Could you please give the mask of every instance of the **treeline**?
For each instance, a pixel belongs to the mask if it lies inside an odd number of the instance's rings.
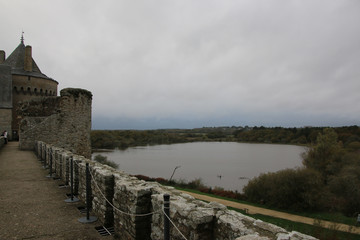
[[[360,212],[360,140],[357,128],[355,132],[340,131],[336,129],[325,128],[319,133],[314,144],[309,147],[307,152],[303,156],[303,168],[281,170],[274,173],[266,173],[252,179],[244,188],[244,193],[247,199],[253,202],[265,204],[271,207],[301,211],[320,211],[341,212],[348,216],[357,216]]]
[[[303,156],[303,167],[299,168],[282,170],[274,173],[265,173],[250,180],[243,190],[243,194],[236,193],[236,197],[272,207],[298,211],[320,211],[341,212],[349,216],[355,216],[360,213],[360,129],[357,125],[347,127],[330,128],[316,127],[294,128],[236,127],[223,127],[211,128],[151,130],[144,131],[128,130],[95,130],[91,132],[92,147],[97,149],[104,148],[110,149],[153,144],[165,144],[201,141],[230,141],[264,143],[300,144],[308,145],[308,150]],[[201,187],[206,192],[212,192],[212,189]]]
[[[130,147],[146,145],[166,144],[192,142],[199,141],[226,141],[241,142],[264,143],[299,144],[308,144],[315,143],[318,135],[325,128],[321,127],[287,128],[277,127],[272,128],[260,127],[239,127],[233,126],[231,127],[209,127],[190,129],[175,129],[153,130],[95,130],[91,131],[91,143],[93,149],[112,149],[117,148],[124,149]],[[337,134],[339,139],[346,147],[353,142],[360,141],[360,128],[357,126],[343,127],[333,128]]]
[[[148,130],[144,131],[132,130],[91,130],[91,144],[93,149],[113,149],[117,148],[121,149],[125,149],[129,147],[148,145],[163,144],[181,143],[195,141],[194,139],[198,140],[200,139],[194,137],[160,130]]]
[[[91,144],[93,149],[112,149],[116,148],[123,149],[130,147],[148,145],[165,144],[182,143],[200,141],[235,141],[232,134],[235,130],[231,128],[201,128],[197,129],[176,129],[154,130],[91,130]]]
[[[259,127],[255,127],[251,128],[245,127],[245,128],[238,130],[234,132],[234,136],[238,141],[243,142],[268,143],[300,144],[308,144],[316,142],[317,137],[324,129],[329,127],[315,127],[293,128],[287,128],[277,127],[271,128]],[[349,126],[345,127],[341,127],[333,128],[338,135],[339,140],[345,143],[349,143],[355,141],[359,141],[360,137],[360,128],[357,126]]]

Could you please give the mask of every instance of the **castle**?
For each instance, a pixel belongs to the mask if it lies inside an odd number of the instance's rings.
[[[21,102],[37,99],[44,96],[57,96],[57,92],[58,82],[42,73],[40,69],[32,57],[32,47],[28,45],[25,47],[23,35],[20,43],[14,51],[6,58],[5,51],[0,50],[0,132],[7,131],[9,136],[9,140],[19,140],[19,128],[21,117],[17,111]]]
[[[5,59],[5,51],[0,51],[0,132],[6,130],[8,133],[9,140],[18,140],[20,149],[25,150],[33,150],[35,141],[45,141],[49,144],[53,144],[73,152],[87,157],[91,157],[91,144],[90,140],[92,93],[83,89],[68,88],[60,90],[60,96],[57,96],[58,88],[58,82],[42,73],[32,57],[32,50],[31,46],[25,46],[23,35],[21,41],[17,48]]]

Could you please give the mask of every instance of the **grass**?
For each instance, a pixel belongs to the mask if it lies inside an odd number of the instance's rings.
[[[281,227],[289,231],[295,231],[312,236],[322,240],[355,240],[359,239],[359,235],[338,231],[335,229],[327,229],[320,226],[322,225],[310,225],[302,223],[295,222],[287,220],[259,214],[249,215],[254,218],[262,220],[262,221],[271,223]],[[238,211],[236,208],[232,210]]]
[[[174,181],[171,185],[177,189],[203,195],[205,195],[217,198],[249,205],[273,210],[296,215],[313,218],[318,220],[314,220],[319,224],[312,225],[306,224],[269,216],[267,216],[260,214],[255,214],[251,215],[244,212],[244,210],[231,208],[229,206],[228,208],[242,213],[250,216],[256,219],[259,219],[266,222],[272,223],[285,229],[290,232],[295,231],[310,235],[322,240],[351,240],[360,239],[360,235],[338,231],[334,226],[334,229],[329,229],[321,227],[321,221],[324,220],[333,222],[346,224],[354,226],[356,225],[356,218],[352,218],[344,216],[340,213],[316,212],[301,212],[285,211],[281,209],[275,209],[264,205],[247,202],[243,200],[235,199],[227,197],[224,197],[201,191],[190,188],[188,188],[184,185],[176,184]],[[170,185],[166,181],[161,184]],[[201,184],[198,184],[198,187],[201,187]],[[237,197],[241,197],[241,195]]]
[[[96,161],[102,164],[107,165],[116,169],[118,169],[119,165],[114,162],[107,159],[107,157],[100,154],[99,154],[95,156],[94,159]]]
[[[176,189],[182,190],[199,194],[204,195],[210,196],[216,198],[222,199],[230,201],[237,202],[249,205],[273,210],[287,213],[302,216],[316,219],[329,221],[333,222],[346,224],[354,226],[356,226],[357,220],[356,222],[356,218],[347,217],[339,213],[317,212],[300,212],[286,211],[281,209],[277,209],[271,208],[267,206],[239,200],[223,197],[212,194],[205,193],[197,190],[176,187]]]
[[[290,232],[295,231],[308,235],[313,236],[319,239],[324,240],[357,240],[360,238],[359,235],[338,231],[334,228],[335,229],[329,229],[321,227],[321,220],[326,220],[335,222],[344,221],[345,225],[348,218],[339,214],[321,213],[307,214],[295,213],[291,213],[293,214],[315,218],[316,215],[317,219],[324,218],[320,220],[318,225],[311,225],[302,223],[294,222],[289,220],[268,216],[260,214],[249,214],[244,211],[245,210],[228,207],[230,209],[260,220],[276,225],[285,229]],[[181,190],[187,191],[199,194],[206,195],[221,199],[237,202],[259,207],[264,207],[263,205],[255,204],[244,201],[236,200],[218,196],[211,194],[207,194],[193,189],[189,189],[176,187],[176,189]],[[337,219],[339,221],[333,221]]]

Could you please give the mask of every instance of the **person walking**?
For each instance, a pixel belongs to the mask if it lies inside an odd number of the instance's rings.
[[[6,145],[8,141],[7,136],[7,131],[5,130],[3,134],[5,143]]]

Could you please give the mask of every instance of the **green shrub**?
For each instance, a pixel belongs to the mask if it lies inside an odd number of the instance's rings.
[[[107,159],[107,157],[100,154],[96,154],[98,155],[95,155],[94,160],[102,164],[107,165],[116,169],[120,166],[114,162],[111,161]]]
[[[266,173],[252,179],[244,188],[244,194],[249,200],[258,203],[265,204],[272,207],[301,211],[319,208],[319,198],[323,185],[321,174],[316,171],[309,169],[302,168],[300,169],[288,169],[279,171],[275,173]]]

